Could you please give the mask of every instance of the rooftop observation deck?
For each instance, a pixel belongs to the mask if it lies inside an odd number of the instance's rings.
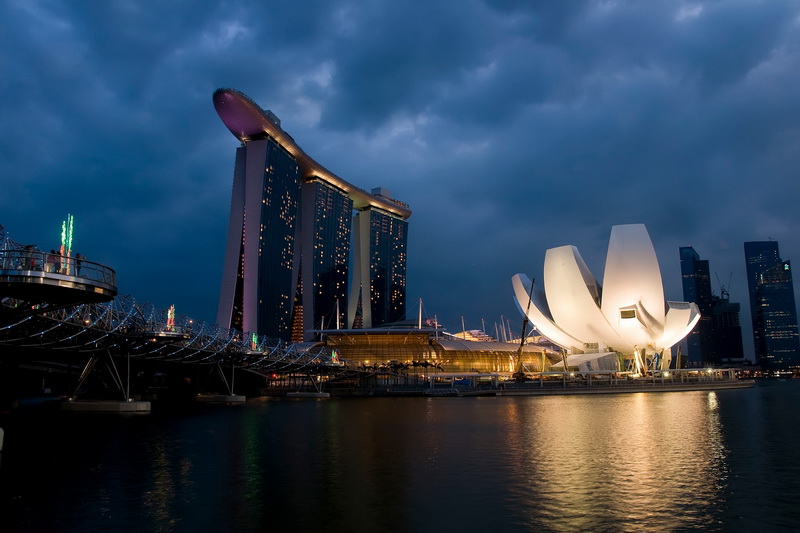
[[[265,111],[246,95],[233,89],[217,89],[212,97],[216,111],[226,126],[236,138],[243,142],[271,137],[295,158],[301,170],[303,181],[319,179],[343,191],[352,199],[354,208],[359,209],[370,207],[376,207],[404,219],[411,217],[409,206],[403,202],[377,194],[372,194],[353,185],[327,169],[312,158],[301,149],[290,135],[284,131],[272,113]]]
[[[58,255],[33,249],[0,249],[0,298],[12,298],[34,303],[39,302],[47,302],[58,305],[67,305],[81,303],[97,303],[110,301],[117,295],[116,274],[113,269],[91,261]]]

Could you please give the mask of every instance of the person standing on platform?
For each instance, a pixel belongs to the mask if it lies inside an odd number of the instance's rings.
[[[76,276],[80,276],[81,272],[82,262],[84,258],[80,253],[77,253],[75,257],[76,271]]]
[[[34,245],[25,245],[25,259],[24,268],[30,270],[36,270],[38,267],[36,259],[36,251]]]
[[[47,254],[46,259],[46,264],[45,271],[48,273],[52,273],[56,271],[55,264],[56,263],[55,250],[51,249],[51,251]]]

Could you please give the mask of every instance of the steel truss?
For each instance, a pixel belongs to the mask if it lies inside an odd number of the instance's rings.
[[[184,315],[178,316],[167,326],[167,311],[158,309],[148,303],[140,304],[131,296],[121,295],[106,303],[81,304],[69,307],[53,307],[6,298],[0,306],[0,345],[51,350],[55,353],[62,352],[111,355],[185,363],[222,365],[225,369],[232,367],[266,375],[276,373],[317,371],[324,367],[327,374],[331,369],[356,370],[345,361],[338,365],[332,365],[330,350],[320,345],[310,343],[288,344],[280,340],[249,334],[194,320]]]

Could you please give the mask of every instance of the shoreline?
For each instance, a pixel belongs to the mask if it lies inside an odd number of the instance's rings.
[[[512,396],[550,396],[636,393],[728,390],[753,388],[757,382],[753,379],[736,379],[738,380],[663,383],[657,382],[621,382],[613,384],[589,384],[577,382],[555,383],[541,384],[537,381],[508,384],[500,388],[477,388],[406,386],[359,388],[332,388],[322,389],[332,398],[357,397],[461,397],[482,396],[489,397]],[[297,390],[276,390],[263,396],[272,397],[288,397],[299,398]]]
[[[755,386],[755,379],[746,380],[688,383],[660,383],[656,382],[608,385],[597,386],[552,388],[540,387],[521,387],[517,389],[506,389],[499,391],[497,395],[502,396],[537,395],[560,395],[583,394],[607,394],[633,392],[672,392],[722,390],[751,388]]]

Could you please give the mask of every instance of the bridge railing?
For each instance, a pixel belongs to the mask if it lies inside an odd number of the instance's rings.
[[[356,366],[345,360],[333,361],[330,348],[311,343],[290,344],[280,340],[227,329],[218,325],[190,319],[182,315],[175,318],[175,328],[168,327],[164,321],[166,312],[148,303],[139,303],[131,296],[121,295],[108,302],[79,304],[71,307],[58,307],[50,311],[40,309],[27,315],[15,315],[6,323],[0,322],[0,347],[9,346],[52,349],[54,353],[88,353],[107,352],[111,355],[116,355],[194,364],[219,364],[242,368],[254,373],[299,372],[307,371],[328,373],[358,370]],[[5,352],[0,348],[0,359]]]
[[[40,272],[77,277],[109,285],[116,286],[116,274],[114,270],[98,263],[81,258],[62,256],[56,253],[44,252],[34,249],[8,249],[0,251],[0,270],[6,271],[31,272]]]

